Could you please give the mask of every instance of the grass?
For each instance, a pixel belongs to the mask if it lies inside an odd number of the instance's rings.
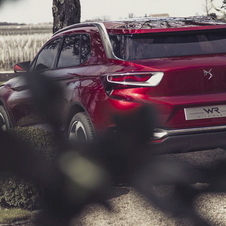
[[[17,209],[4,209],[0,208],[0,224],[9,224],[13,222],[22,220],[26,220],[32,216],[32,212],[27,210]]]
[[[51,33],[45,33],[47,34],[42,34],[20,35],[10,35],[0,36],[0,50],[1,48],[0,57],[0,69],[3,70],[12,70],[15,64],[20,62],[32,60],[39,50],[44,43],[51,37]]]
[[[0,36],[11,35],[26,35],[37,34],[52,33],[52,29],[53,25],[51,24],[46,24],[44,25],[18,25],[16,26],[14,25],[0,26]]]
[[[51,25],[45,26],[41,26],[31,27],[27,25],[23,26],[1,26],[0,33],[0,70],[12,70],[15,64],[20,62],[32,60],[37,53],[45,42],[52,36]]]

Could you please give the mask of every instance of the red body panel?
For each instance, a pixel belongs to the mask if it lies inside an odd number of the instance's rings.
[[[109,57],[109,49],[108,36],[104,39],[96,24],[87,24],[83,25],[75,25],[54,35],[50,42],[57,37],[63,37],[75,34],[88,34],[90,38],[90,54],[88,59],[80,65],[66,68],[52,68],[43,72],[44,75],[60,83],[65,92],[63,104],[62,108],[65,116],[65,121],[63,126],[66,131],[72,110],[76,108],[87,113],[97,133],[101,133],[109,127],[113,126],[112,116],[116,114],[124,115],[129,113],[144,105],[151,105],[155,107],[158,119],[156,126],[158,128],[177,131],[186,129],[197,128],[206,128],[226,125],[226,117],[212,117],[203,119],[187,120],[185,113],[185,109],[190,108],[210,107],[226,105],[226,53],[200,55],[165,57],[152,59],[126,60],[120,59],[112,53],[113,57]],[[11,121],[12,126],[22,126],[43,123],[42,119],[36,115],[37,112],[30,92],[23,77],[18,77],[7,82],[0,87],[0,99],[8,114]],[[119,28],[120,23],[105,23],[106,31],[110,34],[135,34],[154,33],[156,34],[165,33],[193,31],[204,31],[211,30],[226,29],[226,25],[216,25],[166,28],[148,29],[131,29]],[[118,82],[125,75],[136,76],[137,73],[141,77],[143,72],[146,76],[149,72],[151,78],[158,73],[163,77],[154,85],[131,85],[131,81],[127,81],[125,76],[125,84]],[[108,80],[108,76],[119,76],[115,83]],[[153,84],[151,79],[147,81]]]

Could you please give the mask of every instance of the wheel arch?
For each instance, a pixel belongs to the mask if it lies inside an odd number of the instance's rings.
[[[86,109],[81,104],[77,103],[73,104],[75,105],[72,105],[68,112],[65,127],[66,125],[65,130],[66,131],[68,131],[69,126],[71,121],[75,114],[82,112],[86,113],[86,114],[90,121],[94,134],[96,134],[96,131],[93,124],[90,116]]]
[[[0,98],[0,106],[4,108],[5,111],[7,116],[8,116],[8,120],[9,120],[10,127],[13,127],[13,124],[10,116],[8,110],[5,106],[2,100]]]
[[[84,107],[78,103],[74,103],[76,104],[72,105],[68,112],[66,122],[66,129],[68,129],[70,122],[74,115],[80,112],[85,112],[90,119],[90,117],[88,113],[85,108],[86,107]]]

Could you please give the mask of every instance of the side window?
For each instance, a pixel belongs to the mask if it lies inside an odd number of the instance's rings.
[[[89,58],[91,50],[90,40],[90,36],[85,34],[84,33],[81,37],[81,63],[84,63]]]
[[[65,37],[62,47],[57,67],[67,67],[79,65],[80,63],[79,54],[80,56],[80,35],[76,35],[74,36],[69,36]]]
[[[91,50],[90,49],[90,39],[89,35],[83,34],[82,35],[78,34],[77,35],[69,36],[65,37],[62,47],[58,63],[57,67],[68,67],[80,65],[80,64],[85,62],[88,58]]]
[[[60,40],[60,38],[59,38],[50,42],[42,49],[37,58],[35,65],[34,70],[37,71],[48,69],[53,67],[54,61],[56,57],[58,51]]]

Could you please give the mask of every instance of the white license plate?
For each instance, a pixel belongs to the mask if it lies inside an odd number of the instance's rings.
[[[185,115],[186,120],[193,120],[202,119],[213,118],[226,117],[226,105],[218,105],[214,106],[206,106],[202,107],[186,108],[184,109]]]

